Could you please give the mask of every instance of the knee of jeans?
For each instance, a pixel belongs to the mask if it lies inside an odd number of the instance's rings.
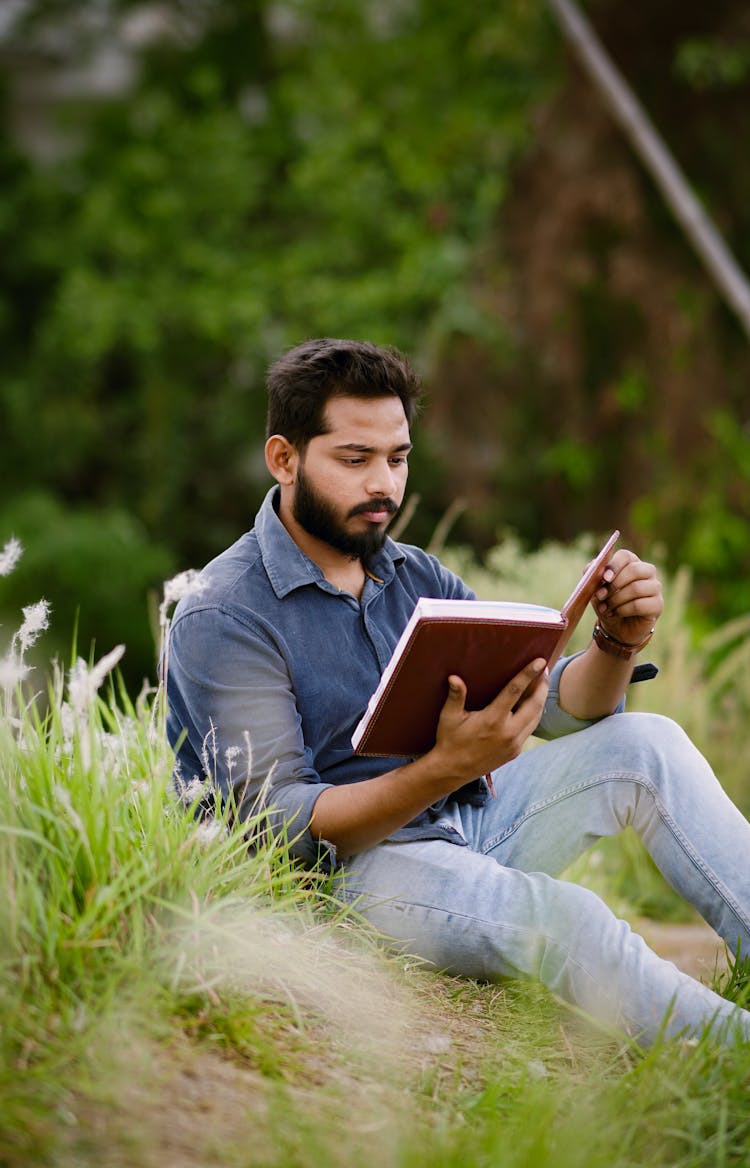
[[[617,716],[611,720],[614,724],[611,745],[611,757],[613,765],[640,772],[657,784],[672,773],[682,772],[686,763],[692,758],[700,758],[698,751],[685,732],[674,720],[662,715],[650,713],[633,712]]]

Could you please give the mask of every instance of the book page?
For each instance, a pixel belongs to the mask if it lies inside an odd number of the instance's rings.
[[[515,601],[486,601],[478,600],[430,598],[423,597],[418,600],[415,612],[418,616],[469,619],[533,620],[545,623],[559,623],[561,612],[551,607]]]

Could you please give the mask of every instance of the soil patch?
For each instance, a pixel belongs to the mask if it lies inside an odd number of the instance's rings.
[[[701,921],[686,923],[663,923],[645,918],[640,918],[633,922],[633,927],[659,955],[671,961],[680,969],[703,982],[710,982],[716,973],[727,969],[727,957],[724,942],[709,925]]]

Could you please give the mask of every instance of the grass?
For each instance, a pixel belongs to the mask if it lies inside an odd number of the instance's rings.
[[[329,901],[326,885],[291,865],[281,844],[249,855],[242,839],[220,822],[207,831],[175,806],[169,791],[170,763],[157,695],[145,694],[134,704],[112,678],[113,657],[99,669],[78,664],[67,677],[56,671],[46,701],[26,705],[20,691],[6,684],[0,734],[0,1164],[87,1168],[219,1165],[226,1168],[364,1164],[402,1168],[477,1166],[510,1168],[740,1165],[750,1160],[750,1050],[665,1041],[645,1053],[601,1033],[534,985],[489,986],[427,972],[414,960],[386,958],[362,924]],[[672,581],[668,631],[653,645],[662,673],[635,700],[676,715],[726,768],[725,783],[741,804],[748,799],[739,760],[747,703],[747,628],[720,631],[707,645],[694,646],[683,623],[687,581]],[[624,908],[670,915],[681,910],[636,842],[626,838],[583,858],[578,874]],[[545,576],[573,582],[580,568],[580,549],[545,549]],[[493,563],[476,586],[485,596],[508,594],[500,563]],[[746,994],[745,970],[737,966],[717,987],[737,999]],[[540,563],[532,563],[526,580],[538,578]]]

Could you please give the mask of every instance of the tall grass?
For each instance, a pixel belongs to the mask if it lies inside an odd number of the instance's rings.
[[[507,1166],[719,1165],[745,1162],[750,1155],[746,1098],[750,1056],[745,1050],[665,1043],[645,1054],[597,1033],[536,986],[483,986],[426,972],[416,961],[385,959],[362,923],[330,902],[325,885],[291,863],[281,840],[249,853],[244,835],[224,818],[202,825],[174,802],[160,695],[146,691],[134,702],[116,680],[118,653],[53,671],[48,692],[32,701],[27,653],[43,624],[33,605],[0,664],[3,695],[0,731],[0,1164],[45,1166],[286,1165]],[[743,653],[750,642],[744,629],[732,633],[734,658],[721,654],[720,638],[701,650],[677,621],[674,645],[659,637],[662,674],[643,696],[644,705],[680,701],[680,713],[730,757],[741,739]],[[581,548],[546,550],[554,581],[578,578]],[[476,587],[484,596],[507,594],[502,572],[492,564]],[[527,580],[515,579],[526,598],[560,600],[537,595],[538,563],[530,563]],[[684,604],[685,584],[677,581],[672,599]],[[730,777],[741,788],[740,767]]]

